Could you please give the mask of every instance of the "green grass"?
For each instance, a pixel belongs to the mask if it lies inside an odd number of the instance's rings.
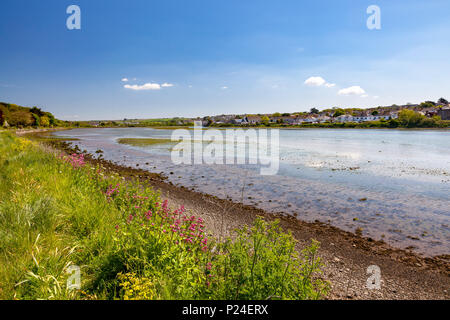
[[[171,139],[166,139],[146,138],[119,138],[117,141],[118,143],[123,144],[140,147],[148,146],[153,145],[162,144],[175,143],[170,140]]]
[[[283,232],[276,223],[268,223],[258,217],[252,228],[239,230],[234,238],[219,243],[208,235],[201,219],[190,215],[182,208],[170,210],[167,203],[161,201],[158,193],[136,181],[126,183],[119,175],[107,174],[102,169],[84,164],[82,156],[77,155],[62,158],[34,142],[3,132],[0,136],[0,266],[0,299],[263,299],[267,298],[288,299],[316,299],[325,295],[327,286],[320,278],[320,261],[317,257],[318,244],[314,242],[300,254],[294,249],[295,242],[291,235]],[[67,286],[68,270],[73,264],[81,268],[81,290],[70,290]]]

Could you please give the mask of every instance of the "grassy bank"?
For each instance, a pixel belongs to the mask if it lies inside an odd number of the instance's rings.
[[[61,156],[27,140],[4,132],[0,136],[0,265],[0,298],[5,299],[264,299],[268,298],[295,299],[316,299],[324,296],[326,286],[320,279],[320,261],[317,257],[318,244],[314,243],[298,254],[292,236],[283,232],[276,223],[269,223],[257,218],[252,227],[238,230],[234,238],[219,242],[207,233],[208,228],[201,219],[190,215],[183,207],[173,210],[166,201],[161,201],[159,194],[137,181],[127,182],[117,175],[107,173],[100,167],[92,167],[86,164],[82,155]],[[81,267],[81,290],[69,290],[67,283],[72,265]]]
[[[175,143],[170,139],[166,139],[146,138],[121,138],[116,141],[121,144],[125,144],[138,147],[142,147],[160,144]]]

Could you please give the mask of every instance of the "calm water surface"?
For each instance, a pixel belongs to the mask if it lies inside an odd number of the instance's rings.
[[[273,176],[261,176],[258,165],[173,165],[169,154],[174,144],[163,144],[144,147],[134,147],[117,143],[118,138],[147,138],[170,139],[172,131],[146,128],[78,129],[54,133],[55,135],[81,139],[73,143],[90,152],[100,149],[104,150],[104,158],[121,164],[143,168],[153,172],[164,172],[173,183],[223,198],[230,198],[271,211],[289,214],[297,213],[300,219],[309,221],[320,220],[349,231],[362,227],[364,235],[379,239],[383,239],[394,246],[404,248],[413,246],[417,251],[427,255],[450,254],[450,131],[362,130],[336,130],[330,129],[280,130],[280,168],[278,174]],[[243,185],[245,194],[242,200]]]

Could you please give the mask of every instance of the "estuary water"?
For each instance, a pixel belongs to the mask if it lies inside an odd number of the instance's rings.
[[[352,232],[357,229],[365,235],[377,239],[382,239],[396,247],[409,248],[428,256],[450,253],[450,130],[389,130],[325,129],[279,130],[279,169],[277,175],[261,175],[259,164],[174,164],[170,155],[176,143],[166,142],[140,146],[132,146],[118,143],[119,138],[171,139],[172,130],[144,128],[98,128],[92,129],[78,129],[55,132],[54,135],[80,139],[71,143],[92,153],[99,149],[104,150],[103,158],[128,166],[137,166],[152,172],[163,173],[175,184],[223,198],[229,198],[270,211],[293,215],[302,220],[311,221],[318,220]],[[242,146],[249,145],[255,142],[250,141]]]

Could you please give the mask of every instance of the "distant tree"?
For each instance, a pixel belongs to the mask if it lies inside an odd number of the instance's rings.
[[[48,112],[45,112],[45,116],[47,116],[49,118],[50,126],[56,126],[58,124],[57,121],[57,120],[52,113]]]
[[[290,116],[290,113],[283,113],[282,116]]]
[[[264,124],[268,124],[270,120],[268,116],[262,116],[261,118],[261,122]]]
[[[440,98],[438,101],[438,103],[445,104],[443,105],[447,105],[450,103],[444,98]]]
[[[35,106],[31,108],[30,111],[31,113],[35,114],[39,117],[42,117],[44,114],[44,112],[39,108]]]
[[[401,126],[408,127],[414,127],[418,126],[425,117],[419,113],[412,110],[406,109],[404,109],[398,113],[398,122],[399,122]]]
[[[39,115],[35,113],[31,113],[32,116],[34,120],[34,125],[36,126],[40,126],[41,124],[40,125],[41,121]]]
[[[34,119],[31,114],[30,112],[24,111],[15,111],[10,114],[9,119],[7,119],[9,124],[16,127],[21,126],[30,126],[34,124]]]
[[[4,114],[2,109],[0,109],[0,126],[3,125],[4,119]]]
[[[333,115],[333,117],[338,117],[345,114],[345,111],[342,109],[336,109]]]
[[[51,126],[50,125],[50,121],[49,117],[44,115],[44,117],[43,115],[40,119],[40,126],[47,127]]]
[[[276,117],[280,117],[282,115],[278,112],[277,112],[272,115],[272,116]]]
[[[419,106],[419,107],[424,108],[431,108],[435,107],[435,103],[431,101],[425,101],[427,102],[422,102]]]
[[[310,113],[314,114],[318,114],[319,112],[320,111],[316,108],[311,108],[310,111]]]
[[[371,113],[374,117],[375,116],[379,114],[380,113],[376,110]]]

